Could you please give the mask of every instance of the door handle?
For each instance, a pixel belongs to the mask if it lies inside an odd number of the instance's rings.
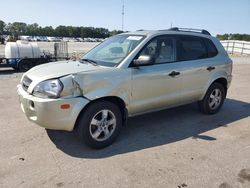
[[[179,73],[181,72],[171,71],[173,72],[169,73],[169,76],[174,77],[181,74]]]
[[[206,68],[208,69],[206,70],[211,71],[215,69],[215,67],[211,66],[210,66]]]

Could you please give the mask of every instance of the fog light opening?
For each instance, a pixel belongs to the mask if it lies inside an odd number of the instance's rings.
[[[35,106],[33,101],[30,101],[30,106],[33,110]]]

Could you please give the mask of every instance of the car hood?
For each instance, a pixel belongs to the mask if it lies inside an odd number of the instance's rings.
[[[101,66],[97,66],[87,63],[82,63],[78,61],[57,61],[59,62],[48,63],[37,66],[31,69],[23,75],[26,76],[32,80],[38,82],[49,79],[61,77],[66,75],[73,74],[81,72],[87,72],[96,70],[100,69],[104,69],[106,68]]]

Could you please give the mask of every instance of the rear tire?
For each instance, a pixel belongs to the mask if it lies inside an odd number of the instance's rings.
[[[120,110],[116,104],[106,101],[101,101],[103,102],[99,102],[91,104],[82,114],[80,114],[79,120],[76,126],[77,126],[77,133],[81,140],[89,147],[97,149],[106,147],[112,144],[115,140],[119,134],[122,126],[122,115]]]
[[[223,85],[219,83],[215,82],[209,87],[203,99],[204,100],[199,101],[199,104],[198,102],[201,112],[202,112],[206,114],[214,114],[218,112],[222,106],[225,98],[226,96],[226,91]]]
[[[32,65],[33,65],[31,61],[26,59],[22,60],[18,63],[18,70],[21,72],[25,72],[29,70],[31,67],[32,69]]]

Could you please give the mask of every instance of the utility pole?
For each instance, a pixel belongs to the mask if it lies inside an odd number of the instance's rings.
[[[124,10],[124,0],[123,0],[122,5],[122,31],[124,31],[124,13],[125,15]]]

